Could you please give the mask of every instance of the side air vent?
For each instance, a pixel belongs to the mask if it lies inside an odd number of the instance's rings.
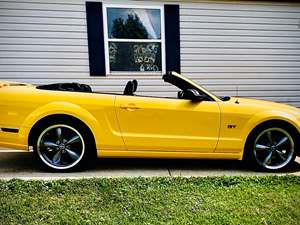
[[[13,133],[17,133],[20,131],[18,129],[12,128],[1,128],[1,131],[6,132]]]

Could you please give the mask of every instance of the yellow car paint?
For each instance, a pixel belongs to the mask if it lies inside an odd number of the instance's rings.
[[[206,101],[194,103],[189,100],[185,100],[165,98],[130,96],[117,96],[116,101],[116,105],[117,115],[125,144],[128,150],[171,151],[189,151],[212,152],[215,150],[219,135],[220,115],[219,107],[217,102],[210,101]]]
[[[274,119],[283,120],[291,124],[300,132],[300,110],[294,107],[276,103],[258,100],[242,98],[232,98],[228,101],[223,101],[182,75],[174,73],[175,75],[188,82],[211,97],[214,101],[193,102],[189,100],[139,96],[130,96],[100,93],[89,93],[41,90],[32,85],[4,81],[0,81],[0,128],[18,129],[18,133],[0,131],[0,147],[28,150],[28,138],[31,128],[41,119],[53,114],[66,114],[77,118],[86,124],[94,135],[96,143],[98,157],[144,157],[177,158],[242,159],[245,143],[249,134],[255,127],[263,122]]]

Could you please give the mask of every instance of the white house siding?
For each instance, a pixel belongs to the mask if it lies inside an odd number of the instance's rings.
[[[287,103],[300,107],[300,4],[288,3],[249,1],[222,2],[204,1],[175,1],[180,7],[181,57],[182,72],[218,95],[235,95],[244,96],[259,98]],[[90,77],[89,74],[85,1],[81,0],[18,0],[4,1],[0,0],[0,79],[43,84],[55,82],[81,82],[89,84],[97,91],[111,91],[122,92],[127,79],[138,78],[140,85],[138,89],[140,94],[171,95],[173,88],[162,83],[160,75],[112,75],[104,77]],[[110,3],[155,4],[171,3],[170,1],[106,1]]]

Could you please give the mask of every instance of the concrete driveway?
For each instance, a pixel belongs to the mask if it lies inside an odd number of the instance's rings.
[[[252,171],[241,162],[237,161],[211,160],[182,160],[160,159],[98,159],[95,166],[85,171],[68,173],[51,173],[40,170],[35,164],[33,158],[32,153],[0,153],[0,179],[11,179],[15,178],[24,179],[39,179],[50,180],[67,178],[72,179],[102,177],[135,177],[178,176],[190,177],[193,176],[197,177],[210,176],[221,176],[225,175],[229,176],[233,175],[249,176],[272,175],[274,173],[265,173]],[[299,156],[290,170],[281,173],[277,173],[277,175],[291,174],[300,176],[300,160]]]

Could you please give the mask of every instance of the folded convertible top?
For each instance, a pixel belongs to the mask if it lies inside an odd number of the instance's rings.
[[[36,87],[38,89],[47,90],[62,91],[66,91],[83,92],[92,92],[92,90],[90,86],[86,84],[82,84],[73,82],[74,83],[57,83],[45,85],[41,85]]]

